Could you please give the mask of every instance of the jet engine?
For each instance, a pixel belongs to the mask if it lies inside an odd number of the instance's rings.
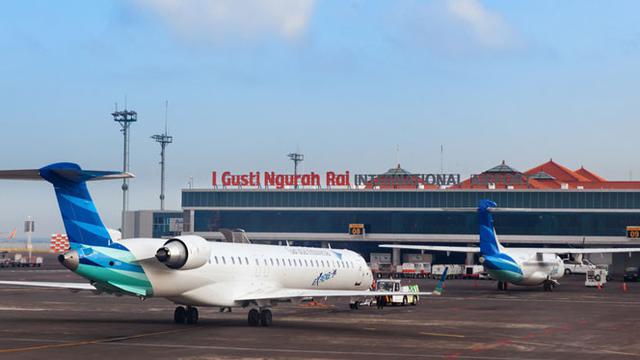
[[[188,270],[197,268],[205,264],[209,259],[211,254],[211,250],[209,245],[205,239],[199,236],[191,235],[187,235],[170,239],[165,243],[163,247],[157,250],[155,257],[162,263],[172,269]]]

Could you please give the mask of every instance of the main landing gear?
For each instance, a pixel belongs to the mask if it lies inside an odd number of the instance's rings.
[[[177,306],[174,312],[174,322],[177,324],[197,324],[199,316],[198,311],[196,307],[187,306],[186,308],[182,306]]]
[[[548,291],[549,292],[553,291],[553,290],[556,285],[556,284],[554,281],[548,280],[543,283],[543,287],[544,291]]]
[[[248,324],[251,326],[258,326],[260,325],[266,327],[271,326],[273,321],[272,317],[272,313],[269,309],[265,309],[259,310],[254,308],[249,311],[248,316]]]
[[[498,290],[502,291],[506,291],[508,288],[508,282],[498,281],[497,286]]]

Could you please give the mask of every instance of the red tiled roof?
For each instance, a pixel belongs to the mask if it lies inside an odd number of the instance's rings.
[[[608,181],[604,178],[588,170],[583,167],[582,167],[574,172],[594,182],[606,182]]]
[[[528,175],[532,175],[543,171],[548,174],[554,177],[558,181],[562,183],[586,182],[590,182],[590,179],[575,172],[557,163],[552,160],[550,160],[543,164],[533,168],[524,173]]]

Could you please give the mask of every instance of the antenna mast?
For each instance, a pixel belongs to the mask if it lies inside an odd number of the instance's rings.
[[[296,152],[297,153],[291,153],[287,155],[294,163],[294,178],[296,179],[295,188],[296,190],[298,187],[297,177],[298,171],[298,164],[304,160],[304,155],[300,153]]]
[[[123,172],[129,172],[129,129],[132,123],[137,121],[137,112],[127,110],[125,104],[125,109],[121,111],[118,111],[116,102],[115,111],[111,115],[113,116],[113,120],[121,125],[121,131],[123,134],[124,141],[123,158]],[[124,237],[125,225],[125,213],[128,208],[128,179],[124,177],[122,187],[123,193],[123,197],[121,232]],[[126,104],[126,97],[125,102]]]
[[[167,145],[173,142],[173,137],[168,135],[168,101],[165,101],[165,128],[163,134],[157,134],[150,137],[160,144],[161,148],[161,160],[159,164],[161,165],[161,190],[159,198],[160,198],[160,209],[163,210],[165,209],[164,205],[165,195],[165,149]]]

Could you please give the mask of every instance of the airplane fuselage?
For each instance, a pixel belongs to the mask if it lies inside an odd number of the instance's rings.
[[[131,252],[135,258],[147,260],[138,261],[150,283],[153,297],[165,297],[179,304],[190,305],[230,307],[247,305],[235,300],[241,294],[246,294],[252,290],[265,289],[275,290],[286,289],[363,290],[369,289],[373,280],[372,274],[364,259],[358,254],[350,250],[237,243],[209,242],[210,254],[203,265],[193,269],[177,270],[169,268],[153,257],[157,249],[165,245],[166,239],[129,239],[118,242]]]
[[[512,283],[517,285],[532,286],[539,285],[549,280],[556,280],[560,278],[564,275],[564,267],[562,259],[554,254],[543,254],[526,249],[514,249],[512,248],[491,256],[482,255],[481,260],[485,270],[494,278],[498,280]]]

